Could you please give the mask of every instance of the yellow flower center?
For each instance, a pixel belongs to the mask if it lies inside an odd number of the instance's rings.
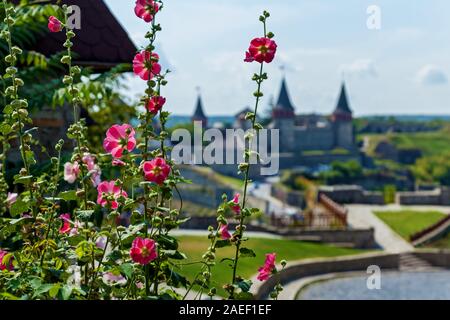
[[[148,257],[150,254],[149,249],[148,251],[147,247],[143,247],[141,250],[141,255],[144,257]]]
[[[157,175],[161,174],[162,170],[161,167],[156,167],[153,169],[153,173],[156,175]]]
[[[260,46],[259,49],[258,49],[261,54],[266,54],[268,52],[269,48],[265,46]]]

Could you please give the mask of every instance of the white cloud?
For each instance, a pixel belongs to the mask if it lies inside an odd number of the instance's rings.
[[[437,66],[430,64],[423,66],[417,73],[415,79],[417,82],[423,85],[442,85],[448,83],[448,79],[446,73],[442,69]]]
[[[373,78],[377,77],[378,73],[373,60],[369,59],[358,59],[349,64],[344,64],[339,67],[339,73],[344,74],[344,76],[356,76],[362,78],[368,78],[372,77]]]

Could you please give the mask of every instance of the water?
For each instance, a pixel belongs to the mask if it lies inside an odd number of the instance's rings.
[[[298,299],[311,300],[409,300],[417,299],[424,300],[450,300],[450,271],[438,271],[436,272],[397,272],[381,273],[381,290],[369,290],[366,284],[368,275],[343,278],[338,278],[314,284],[304,289],[300,294]]]

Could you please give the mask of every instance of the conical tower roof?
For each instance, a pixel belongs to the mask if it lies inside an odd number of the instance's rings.
[[[192,117],[194,119],[206,119],[206,116],[203,110],[203,105],[201,96],[199,93],[197,100],[196,107],[194,113]]]
[[[338,102],[336,107],[335,112],[346,113],[352,113],[352,111],[349,106],[347,93],[346,90],[345,83],[342,83],[341,90]]]
[[[283,77],[281,85],[281,88],[278,100],[274,108],[287,110],[291,111],[294,111],[294,107],[291,102],[287,87],[287,83],[285,78]]]
[[[285,77],[283,77],[281,85],[280,93],[278,99],[278,100],[273,109],[272,116],[275,118],[291,118],[295,117],[295,109],[291,102],[291,101],[287,87],[287,83]]]

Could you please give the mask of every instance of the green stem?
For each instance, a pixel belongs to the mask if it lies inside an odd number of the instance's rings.
[[[241,240],[244,233],[243,228],[245,220],[245,216],[243,212],[246,207],[247,196],[249,181],[250,167],[250,163],[251,139],[249,139],[248,154],[246,151],[245,160],[247,165],[245,170],[244,181],[244,187],[241,217],[240,217],[236,244],[235,257],[233,263],[232,284],[234,284],[236,280],[238,263],[239,259],[239,253],[241,245]],[[252,121],[252,129],[256,132],[256,120],[258,108],[261,96],[261,85],[263,81],[262,77],[263,73],[263,69],[264,63],[261,63],[260,68],[259,75],[259,79],[257,80],[256,103],[255,101],[254,113]],[[234,290],[233,288],[230,297],[232,300],[234,297]],[[266,37],[266,25],[264,21],[264,34]]]
[[[20,150],[21,155],[25,169],[26,169],[27,175],[31,175],[30,168],[26,155],[25,150],[25,144],[23,140],[23,130],[24,124],[22,120],[22,116],[19,112],[18,118]],[[32,181],[28,184],[32,206],[33,217],[36,218],[37,214],[36,206],[34,198],[33,187],[33,179],[30,180]],[[8,21],[6,24],[8,33],[7,41],[10,57],[14,56],[13,53],[12,46],[11,25]],[[18,86],[16,83],[16,75],[12,73],[12,85],[14,89],[13,96],[13,100],[19,99],[18,92]],[[5,20],[9,20],[10,16],[7,9],[8,5],[7,0],[3,0],[3,2],[5,13]],[[13,60],[10,65],[11,67],[15,67],[15,60]]]

